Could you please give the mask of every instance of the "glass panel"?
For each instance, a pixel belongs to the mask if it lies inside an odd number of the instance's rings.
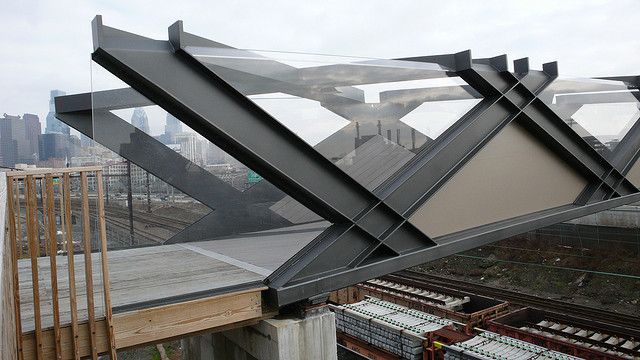
[[[546,103],[577,133],[581,136],[597,150],[606,154],[615,149],[640,117],[640,103],[638,99],[638,90],[634,87],[620,81],[593,79],[558,79],[544,90],[540,97]]]
[[[120,81],[99,66],[93,64],[94,132],[108,132],[119,138],[108,139],[113,149],[121,149],[144,146],[140,151],[155,151],[151,159],[156,162],[171,162],[178,177],[195,176],[210,190],[196,189],[191,195],[186,188],[182,192],[169,184],[177,182],[175,178],[168,183],[152,175],[147,179],[147,172],[133,164],[131,169],[134,221],[134,241],[129,242],[126,196],[128,187],[126,183],[127,178],[126,161],[115,153],[108,150],[96,156],[105,167],[106,176],[113,175],[113,179],[107,185],[111,202],[122,207],[123,219],[113,219],[124,223],[124,230],[110,238],[110,248],[143,245],[159,245],[186,227],[208,214],[214,217],[207,221],[216,224],[206,239],[233,236],[245,233],[286,228],[296,224],[318,221],[312,228],[326,227],[327,223],[320,217],[300,204],[295,205],[297,213],[288,212],[289,208],[269,208],[285,198],[284,193],[266,181],[258,174],[203,137],[189,126]],[[125,122],[156,140],[155,145],[141,142],[143,137],[127,128]],[[212,209],[205,200],[224,205]],[[202,172],[212,174],[214,179],[206,179]],[[190,237],[184,241],[206,240]]]
[[[334,162],[357,181],[371,189],[382,183],[418,152],[435,140],[481,100],[480,95],[458,77],[442,66],[431,63],[311,54],[289,53],[221,48],[187,47],[187,52],[217,74],[330,160]]]

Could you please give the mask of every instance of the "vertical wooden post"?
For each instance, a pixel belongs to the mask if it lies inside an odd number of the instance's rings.
[[[78,327],[78,321],[75,278],[73,232],[71,217],[71,205],[70,192],[71,190],[69,173],[64,173],[63,177],[63,181],[61,185],[62,194],[61,209],[63,209],[61,219],[64,219],[63,231],[65,236],[68,265],[69,289],[71,320],[71,326],[73,345],[74,360],[80,360],[79,332]]]
[[[18,181],[14,181],[13,178],[8,176],[7,179],[7,199],[9,222],[9,239],[12,264],[11,266],[13,279],[13,295],[14,305],[15,327],[18,357],[19,360],[23,360],[24,356],[23,351],[21,318],[20,305],[19,280],[18,267],[18,253],[16,235],[16,225],[14,209],[14,196],[13,187],[15,182],[17,188]],[[18,212],[18,220],[20,216]]]
[[[105,212],[103,200],[103,179],[101,171],[96,171],[95,176],[95,180],[97,188],[97,211],[101,249],[101,257],[103,284],[104,298],[105,314],[109,339],[110,351],[110,356],[112,360],[116,360],[117,358],[115,340],[112,319],[112,311],[110,297],[110,286],[108,265],[107,250],[106,225],[105,218]]]
[[[48,246],[49,240],[49,234],[47,230],[47,226],[46,205],[45,183],[44,179],[40,176],[40,192],[42,211],[42,215],[44,239],[44,244],[42,244],[44,251],[40,252],[39,255],[42,254],[45,256],[49,255],[49,250]],[[36,217],[36,223],[39,231],[40,228],[38,223],[38,219]],[[37,177],[35,181],[37,186],[38,181]],[[38,236],[38,241],[40,241],[40,236]]]
[[[89,210],[88,185],[88,181],[86,172],[82,171],[80,172],[81,182],[82,210],[83,238],[84,248],[85,272],[86,294],[88,312],[88,318],[90,334],[90,339],[92,359],[97,360],[96,328],[93,289],[91,242],[90,217]]]
[[[22,245],[22,232],[21,217],[20,194],[20,179],[15,179],[16,188],[15,197],[15,201],[17,213],[17,220],[16,224],[17,230],[17,243],[18,259],[22,258],[23,254],[22,255],[23,250]],[[25,202],[26,200],[26,194],[25,196]]]
[[[58,298],[57,269],[57,231],[55,217],[55,203],[53,183],[53,175],[47,174],[45,178],[46,206],[44,209],[46,217],[46,232],[48,233],[49,247],[50,270],[51,280],[51,290],[53,313],[54,337],[55,351],[57,359],[62,359],[62,352],[60,326],[60,318]]]
[[[31,266],[32,285],[33,295],[34,319],[36,343],[36,358],[39,360],[44,360],[43,353],[41,318],[39,296],[38,271],[38,264],[37,264],[40,247],[38,236],[37,210],[36,185],[35,180],[33,175],[27,175],[26,180],[27,212],[26,216],[27,224],[27,233]]]

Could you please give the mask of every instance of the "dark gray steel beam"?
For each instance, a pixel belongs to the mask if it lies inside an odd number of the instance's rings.
[[[357,268],[348,269],[338,274],[326,274],[281,288],[270,288],[271,297],[281,304],[285,304],[297,301],[303,296],[309,297],[318,294],[327,293],[332,290],[342,288],[377,277],[381,274],[387,274],[455,254],[526,232],[620,206],[640,201],[640,194],[637,193],[584,206],[570,205],[524,216],[476,228],[439,239],[439,245],[410,252],[397,257],[389,258]],[[301,293],[301,288],[307,291]]]

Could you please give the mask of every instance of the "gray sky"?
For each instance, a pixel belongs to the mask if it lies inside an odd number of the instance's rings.
[[[640,12],[640,0],[607,0],[451,1],[376,1],[372,0],[352,1],[343,0],[327,1],[219,1],[131,1],[119,0],[105,1],[39,0],[5,1],[1,5],[3,32],[0,42],[0,113],[19,114],[29,112],[38,114],[43,124],[48,108],[49,90],[57,88],[72,93],[90,91],[91,18],[100,13],[106,25],[158,39],[166,39],[168,26],[176,20],[183,20],[187,31],[240,48],[309,52],[386,58],[448,53],[471,49],[474,57],[486,57],[507,53],[510,60],[528,56],[532,68],[540,68],[543,62],[558,60],[561,75],[594,76],[640,74],[640,39],[636,33],[637,16]]]

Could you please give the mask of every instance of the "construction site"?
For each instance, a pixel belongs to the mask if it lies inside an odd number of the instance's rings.
[[[562,78],[554,61],[531,67],[527,57],[508,62],[506,55],[477,59],[470,51],[396,59],[365,58],[239,49],[187,32],[180,20],[169,26],[166,39],[153,39],[108,26],[97,15],[92,22],[91,92],[54,97],[55,118],[79,132],[94,150],[81,166],[12,168],[0,173],[0,220],[4,229],[0,251],[2,295],[0,344],[3,359],[310,359],[431,360],[454,359],[640,359],[640,155],[640,77]],[[143,115],[167,121],[161,136],[132,119]],[[208,165],[193,154],[205,144],[218,162]]]

